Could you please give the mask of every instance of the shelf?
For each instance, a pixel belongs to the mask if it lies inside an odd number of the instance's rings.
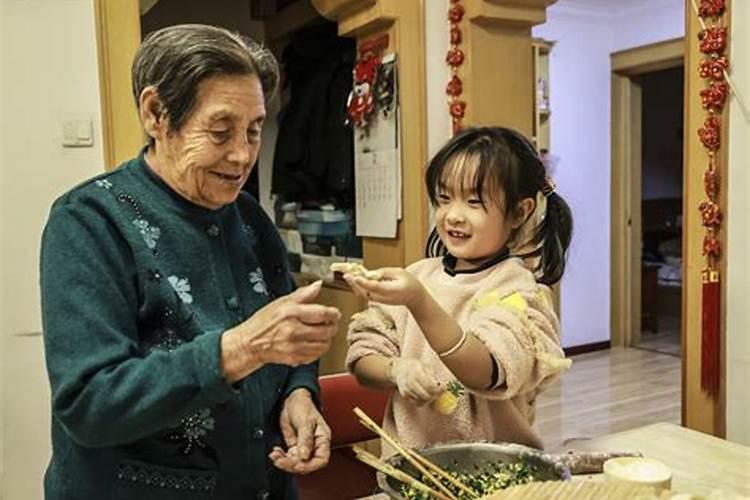
[[[550,72],[549,68],[550,60],[550,52],[555,42],[539,39],[532,39],[532,55],[534,72],[532,80],[534,87],[533,129],[532,134],[535,138],[535,143],[538,149],[551,150],[550,137],[550,120],[551,112],[549,108],[550,96]]]

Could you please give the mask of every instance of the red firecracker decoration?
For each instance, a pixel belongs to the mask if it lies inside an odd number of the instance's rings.
[[[721,242],[719,234],[721,228],[722,214],[719,202],[719,159],[718,152],[721,146],[721,116],[730,89],[724,79],[730,63],[724,52],[727,46],[727,28],[723,24],[725,9],[725,0],[701,0],[697,13],[704,22],[711,21],[711,25],[705,26],[698,34],[699,51],[706,56],[699,64],[699,74],[706,82],[706,87],[699,92],[702,107],[710,113],[697,133],[708,154],[708,166],[704,176],[704,189],[706,198],[698,206],[705,231],[702,252],[706,259],[706,265],[702,272],[702,289],[701,389],[714,399],[719,395],[721,376],[721,285],[719,269],[721,254]]]
[[[459,75],[460,68],[465,61],[466,55],[460,47],[463,38],[461,29],[459,24],[463,20],[465,13],[465,9],[460,0],[451,0],[451,4],[448,11],[449,31],[450,37],[450,47],[446,55],[446,62],[450,69],[451,73],[451,77],[446,87],[446,94],[448,97],[448,108],[452,124],[452,129],[454,134],[461,130],[462,126],[462,120],[465,114],[466,108],[466,102],[460,98],[463,92],[463,83]]]

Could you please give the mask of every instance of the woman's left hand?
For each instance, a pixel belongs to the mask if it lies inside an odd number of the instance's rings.
[[[374,301],[392,305],[403,305],[411,309],[414,305],[418,303],[427,295],[427,291],[419,280],[407,271],[401,268],[381,268],[376,271],[381,275],[381,280],[372,280],[357,276],[346,274],[344,278],[356,294]]]
[[[313,402],[310,393],[305,389],[298,389],[289,394],[284,402],[280,418],[280,428],[287,446],[286,451],[276,446],[268,456],[276,467],[287,472],[297,474],[306,474],[322,468],[328,463],[330,452],[331,431],[327,424]]]

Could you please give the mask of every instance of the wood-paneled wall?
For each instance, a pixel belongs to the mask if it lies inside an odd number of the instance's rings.
[[[697,133],[707,115],[700,105],[699,91],[705,86],[698,73],[698,64],[702,58],[698,51],[699,19],[688,1],[686,7],[685,107],[684,123],[685,133],[683,214],[684,218],[683,257],[683,377],[683,424],[691,428],[719,436],[725,436],[725,355],[722,355],[720,394],[716,400],[709,398],[701,389],[701,303],[702,295],[701,272],[705,264],[702,249],[704,232],[698,205],[705,198],[703,177],[708,161],[707,153],[700,142]],[[721,272],[722,277],[721,346],[726,346],[725,329],[726,277],[726,258],[722,258]],[[723,169],[727,167],[728,136],[728,112],[724,111],[721,134],[723,147],[720,151],[719,162]],[[725,171],[720,177],[720,205],[726,208],[727,176]],[[720,236],[723,248],[726,248],[726,238],[724,230]]]

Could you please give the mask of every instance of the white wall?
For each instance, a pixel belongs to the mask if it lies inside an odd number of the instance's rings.
[[[0,262],[1,301],[0,306],[0,357],[2,361],[0,416],[3,425],[0,440],[3,444],[1,490],[5,500],[37,500],[42,497],[41,478],[49,453],[49,395],[43,362],[38,286],[38,251],[41,233],[51,202],[61,193],[76,183],[101,171],[103,163],[100,129],[100,111],[93,4],[92,0],[39,0],[9,1],[0,2],[0,141],[0,239],[2,251]],[[61,147],[61,122],[69,118],[91,118],[95,130],[94,147],[73,149]]]
[[[611,36],[610,26],[602,21],[607,18],[596,15],[573,15],[557,12],[554,6],[548,10],[548,22],[534,29],[534,35],[557,42],[550,54],[550,84],[551,128],[550,135],[551,153],[558,158],[554,174],[559,192],[570,204],[574,219],[574,235],[569,254],[568,266],[561,285],[562,344],[567,347],[609,340],[609,232],[602,229],[609,227],[610,138],[609,133],[610,110],[609,101],[610,90],[609,59]]]
[[[747,160],[750,155],[750,113],[744,115],[733,97],[730,101],[730,135],[728,179],[728,200],[727,249],[726,253],[728,265],[726,319],[726,365],[727,387],[726,401],[727,439],[750,446],[750,394],[747,383],[750,378],[750,336],[747,329],[750,324],[750,309],[747,304],[750,293],[750,263],[747,258],[750,253],[750,228],[747,221],[747,215],[750,211],[750,201],[747,194],[750,190],[750,177],[747,166]],[[746,56],[750,46],[750,4],[745,0],[734,0],[731,5],[732,24],[731,45],[732,77],[743,95],[746,107],[750,96],[750,59]]]
[[[603,3],[586,5],[584,9],[575,1],[561,0],[547,10],[547,22],[533,29],[533,35],[556,42],[550,57],[551,129],[551,153],[559,159],[555,171],[555,178],[559,191],[571,205],[574,218],[574,236],[569,255],[568,267],[561,288],[562,343],[566,347],[610,340],[610,155],[610,53],[642,44],[666,40],[681,36],[684,31],[684,17],[682,1],[676,0],[650,2],[659,15],[642,7],[642,2],[631,3],[624,7],[612,8]]]
[[[451,122],[448,110],[445,88],[451,74],[445,63],[445,55],[449,47],[448,24],[446,17],[449,0],[431,0],[425,3],[425,45],[428,49],[425,54],[426,96],[427,149],[428,159],[434,155],[451,136]]]
[[[621,4],[612,17],[611,24],[612,38],[612,51],[617,51],[637,47],[684,36],[685,23],[684,10],[685,0],[647,0],[637,1],[629,0]]]

